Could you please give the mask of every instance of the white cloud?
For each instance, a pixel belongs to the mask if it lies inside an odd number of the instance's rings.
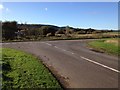
[[[7,9],[6,7],[6,11],[9,11],[8,7]]]
[[[3,10],[4,8],[4,7],[1,3],[0,5],[0,10]]]
[[[48,9],[49,8],[45,8],[46,12]]]
[[[0,12],[4,10],[6,12],[10,12],[10,10],[2,5],[1,3],[0,5]]]
[[[10,12],[11,11],[7,8],[6,7],[6,12]]]

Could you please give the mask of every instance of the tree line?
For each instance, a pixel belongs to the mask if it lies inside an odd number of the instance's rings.
[[[108,32],[112,32],[112,30],[96,30],[91,28],[87,29],[83,29],[70,27],[68,26],[64,27],[60,27],[52,25],[48,25],[36,24],[19,24],[15,21],[4,21],[6,22],[2,22],[2,39],[5,40],[23,39],[24,38],[29,39],[33,38],[35,39],[43,37],[56,36],[59,34],[59,35],[62,34],[66,36],[69,36],[69,34],[75,34],[73,33],[82,34],[86,34],[101,33]]]

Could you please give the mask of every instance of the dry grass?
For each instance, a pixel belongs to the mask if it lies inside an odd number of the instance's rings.
[[[120,40],[114,39],[110,40],[106,40],[105,43],[108,43],[113,44],[117,46],[118,46],[118,43]]]
[[[120,53],[120,48],[119,50],[120,47],[118,43],[120,40],[119,38],[110,38],[106,39],[101,39],[93,41],[88,43],[90,47],[91,47],[95,50],[105,52],[110,54],[117,55],[117,57]]]

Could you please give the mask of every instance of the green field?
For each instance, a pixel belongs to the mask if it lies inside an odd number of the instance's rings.
[[[8,89],[8,90],[12,88],[61,88],[60,84],[58,82],[49,71],[42,63],[41,61],[40,61],[35,57],[29,54],[23,52],[8,48],[3,48],[2,51],[2,88],[4,89]]]
[[[106,39],[102,39],[93,41],[88,43],[89,47],[91,47],[95,50],[102,52],[104,52],[110,54],[116,55],[120,54],[120,48],[119,50],[120,47],[118,43],[120,39],[116,38],[110,38]]]

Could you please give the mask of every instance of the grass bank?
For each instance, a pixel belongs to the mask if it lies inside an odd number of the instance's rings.
[[[88,43],[89,47],[93,48],[93,50],[94,50],[107,53],[110,54],[116,55],[120,54],[120,48],[119,50],[120,46],[118,43],[120,40],[119,38],[109,38],[107,39],[103,39],[92,41]]]
[[[21,51],[19,51],[12,49],[7,48],[3,48],[2,51],[2,87],[3,89],[20,88],[61,88],[61,87],[58,82],[52,75],[46,67],[45,69],[45,66],[35,57],[29,54],[25,53]]]

